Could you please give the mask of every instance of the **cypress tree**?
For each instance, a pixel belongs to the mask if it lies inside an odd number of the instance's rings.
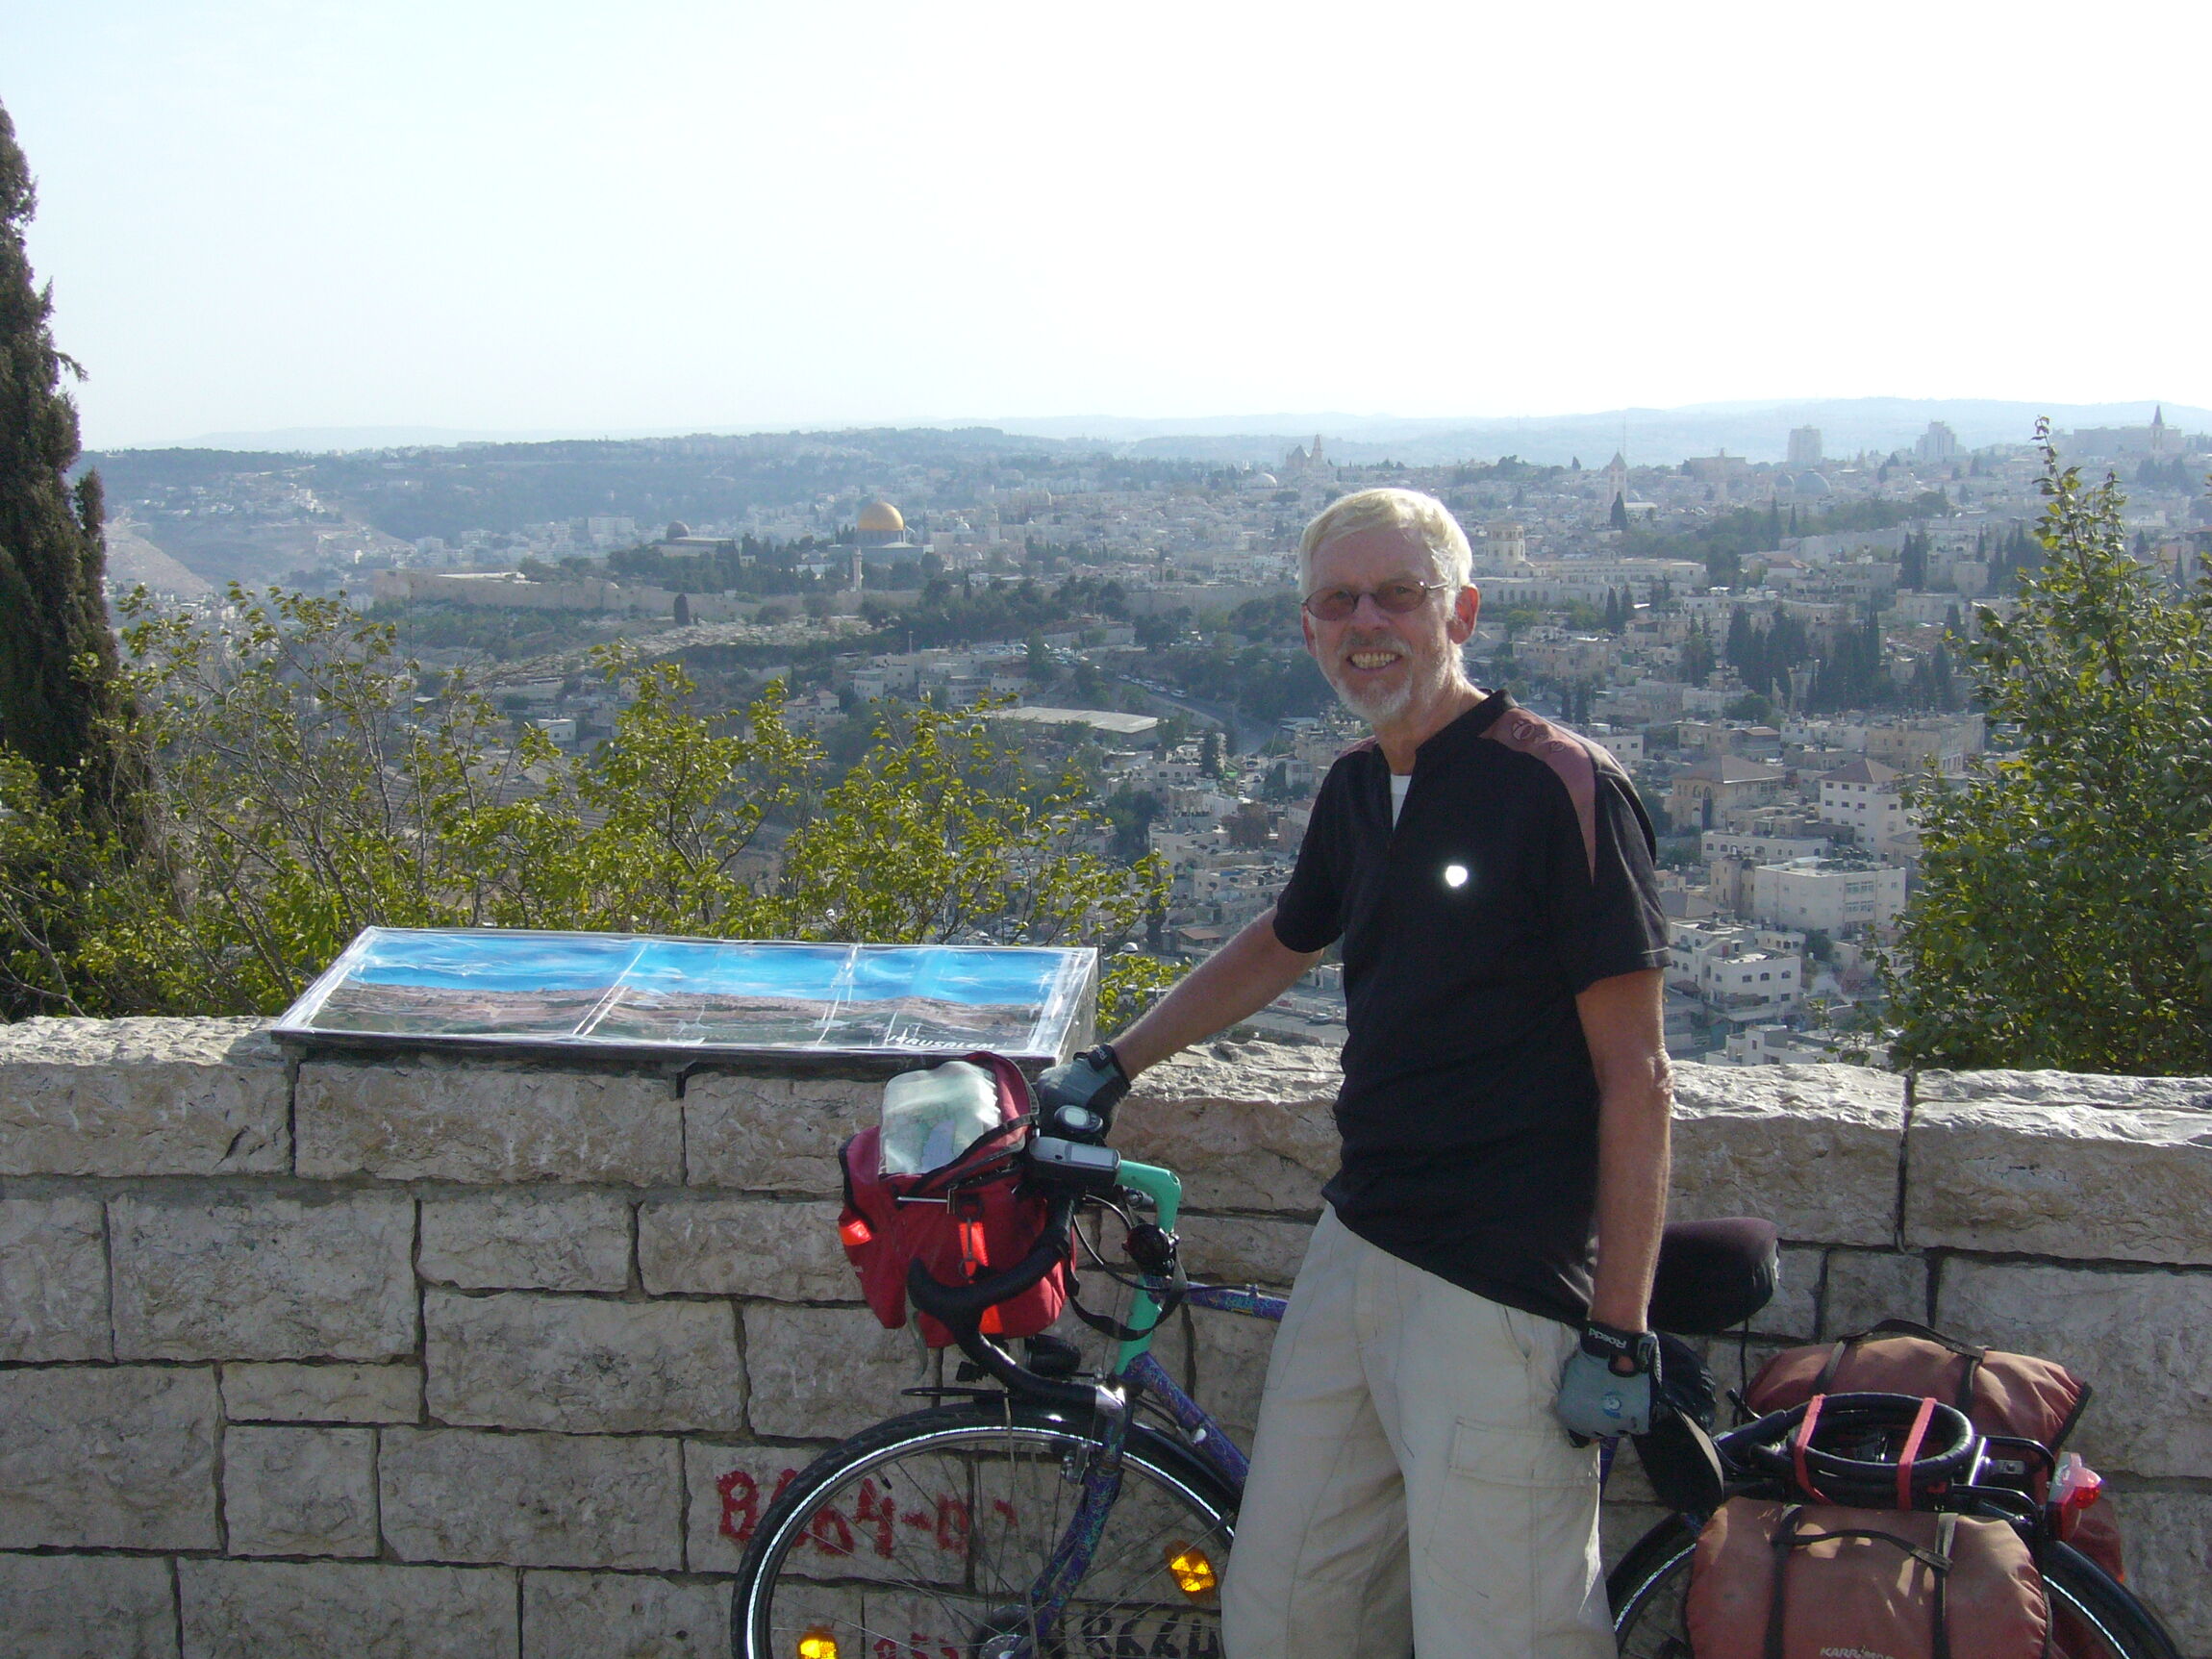
[[[6,110],[0,107],[0,741],[34,765],[50,789],[82,782],[87,812],[109,827],[123,827],[131,817],[127,773],[109,716],[116,715],[116,653],[101,592],[105,562],[103,497],[97,473],[88,473],[72,488],[65,474],[81,453],[76,410],[60,384],[62,370],[82,373],[55,345],[50,326],[52,289],[35,287],[23,235],[37,206],[34,184]]]

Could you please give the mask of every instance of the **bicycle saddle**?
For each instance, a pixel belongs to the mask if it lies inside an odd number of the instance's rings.
[[[1750,1217],[1671,1222],[1664,1229],[1649,1307],[1649,1323],[1655,1329],[1690,1336],[1718,1334],[1749,1319],[1772,1299],[1778,1282],[1778,1231],[1772,1222]]]

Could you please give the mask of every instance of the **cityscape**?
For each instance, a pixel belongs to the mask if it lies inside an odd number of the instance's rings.
[[[1795,1652],[2212,1658],[2212,345],[2177,271],[2212,9],[1955,2],[1883,21],[1795,7],[769,5],[98,0],[0,7],[0,1655],[872,1658]]]
[[[1423,465],[1342,457],[1327,432],[1303,437],[1260,462],[1139,445],[954,429],[392,449],[313,456],[173,450],[99,455],[112,503],[111,589],[145,583],[170,602],[220,615],[229,579],[338,594],[398,626],[404,650],[428,669],[465,667],[513,717],[570,751],[606,740],[627,693],[586,671],[589,643],[620,638],[686,663],[712,706],[733,709],[780,680],[789,719],[846,754],[887,701],[988,710],[1040,762],[1077,762],[1103,820],[1097,851],[1163,860],[1172,883],[1146,943],[1169,960],[1197,960],[1269,906],[1295,858],[1319,778],[1363,728],[1339,710],[1298,641],[1295,548],[1305,520],[1341,492],[1388,483],[1435,492],[1468,531],[1483,607],[1468,672],[1603,742],[1631,772],[1660,837],[1662,894],[1672,937],[1665,1028],[1675,1056],[1740,1065],[1865,1057],[1878,1022],[1879,965],[1916,879],[1915,791],[1959,777],[1998,735],[1968,704],[1956,652],[2035,563],[2043,456],[2027,441],[1966,447],[1945,420],[1890,448],[1832,455],[1819,428],[1797,426],[1772,460],[1718,452],[1661,464],[1615,453],[1544,465],[1506,455]],[[2075,427],[2053,440],[2063,460],[2124,481],[2134,555],[2180,590],[2205,569],[2207,439],[2155,409],[2147,423]],[[1341,970],[1326,961],[1250,1027],[1293,1043],[1343,1041]],[[608,510],[534,517],[546,504],[607,497]],[[774,870],[773,833],[756,854],[756,874]]]

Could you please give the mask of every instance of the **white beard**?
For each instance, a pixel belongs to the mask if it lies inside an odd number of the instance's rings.
[[[1379,647],[1403,652],[1403,671],[1394,689],[1367,688],[1345,682],[1329,666],[1322,671],[1344,706],[1373,727],[1389,722],[1403,715],[1419,693],[1428,690],[1431,684],[1448,681],[1449,668],[1442,663],[1426,661],[1419,651],[1409,651],[1403,641],[1386,636],[1376,637],[1354,631],[1341,641],[1341,648],[1346,651]]]
[[[1411,678],[1402,678],[1393,690],[1363,691],[1338,682],[1330,675],[1332,687],[1344,707],[1371,725],[1388,722],[1402,713],[1411,701],[1415,688]]]

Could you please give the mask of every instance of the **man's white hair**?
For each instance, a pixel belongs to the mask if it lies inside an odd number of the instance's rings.
[[[1297,549],[1300,593],[1310,592],[1314,556],[1324,546],[1346,536],[1374,528],[1411,530],[1428,548],[1434,577],[1455,590],[1470,585],[1472,560],[1470,545],[1463,529],[1443,502],[1425,493],[1400,488],[1375,488],[1345,495],[1323,509],[1306,527]]]

